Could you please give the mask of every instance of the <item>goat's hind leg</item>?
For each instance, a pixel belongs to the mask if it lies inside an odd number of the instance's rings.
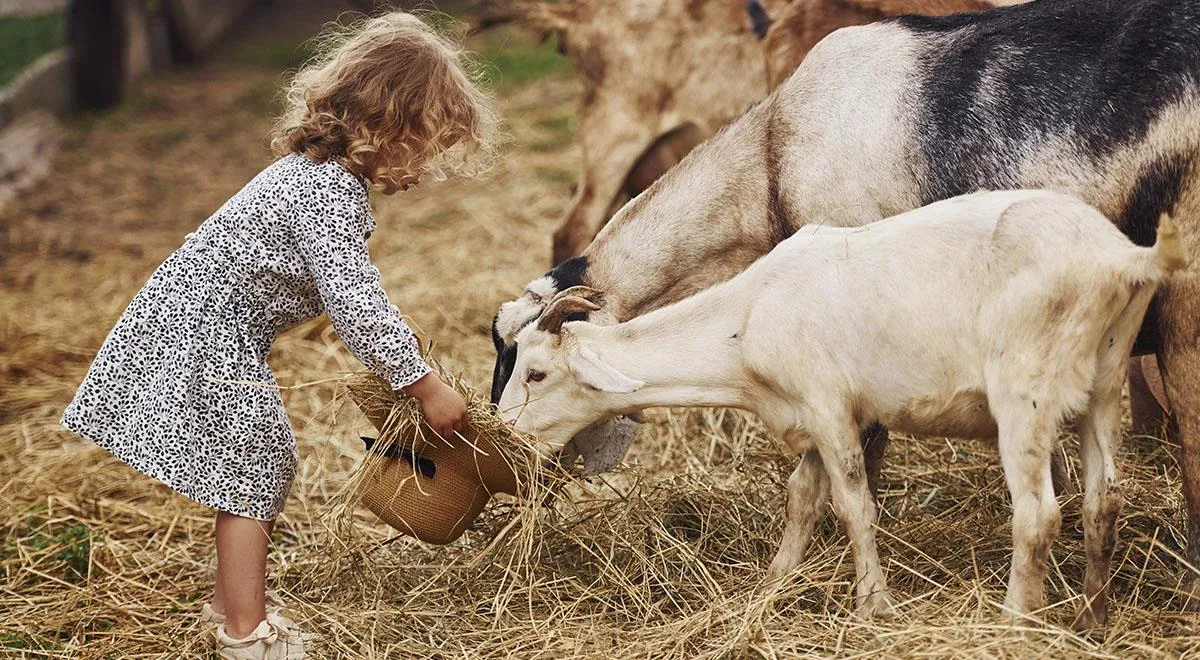
[[[1152,294],[1152,290],[1139,290],[1133,292],[1126,306],[1102,338],[1096,354],[1096,375],[1088,405],[1079,420],[1080,453],[1084,479],[1083,518],[1087,563],[1084,581],[1084,601],[1077,614],[1074,624],[1076,630],[1087,630],[1104,625],[1108,619],[1107,586],[1116,537],[1116,523],[1124,502],[1119,485],[1115,456],[1121,441],[1121,388],[1125,378],[1128,357]]]
[[[879,560],[875,534],[876,508],[869,489],[863,453],[859,438],[859,430],[850,419],[832,419],[815,416],[807,421],[828,476],[834,509],[850,540],[855,560],[857,584],[856,589],[857,613],[861,618],[889,617],[894,614],[894,607]]]
[[[822,516],[829,497],[829,481],[819,454],[816,450],[809,450],[802,455],[800,462],[788,479],[788,499],[786,507],[786,519],[782,543],[768,570],[767,581],[772,582],[779,580],[791,573],[802,560],[812,540],[815,528]]]
[[[1007,394],[989,397],[989,403],[998,422],[1000,454],[1012,502],[1013,557],[1005,607],[1013,615],[1027,615],[1044,607],[1044,585],[1050,548],[1058,533],[1061,515],[1054,493],[1050,464],[1050,454],[1055,445],[1058,413],[1045,399],[1035,408],[1036,398]]]
[[[1114,455],[1120,440],[1120,379],[1115,387],[1107,386],[1094,392],[1088,409],[1079,419],[1080,454],[1084,481],[1083,523],[1084,531],[1084,544],[1087,560],[1083,591],[1084,601],[1077,613],[1074,624],[1076,630],[1087,630],[1104,625],[1107,620],[1107,585],[1116,536],[1116,523],[1123,505],[1123,497],[1118,482],[1118,475]]]

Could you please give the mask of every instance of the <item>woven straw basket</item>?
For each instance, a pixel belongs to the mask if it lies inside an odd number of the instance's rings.
[[[382,450],[374,449],[364,479],[361,502],[391,527],[429,543],[444,544],[458,539],[481,512],[492,495],[499,492],[518,495],[518,481],[515,473],[489,439],[479,434],[473,425],[460,437],[444,443],[423,422],[420,434],[415,426],[402,433],[391,410],[397,402],[389,388],[365,380],[349,386],[351,396],[384,437],[395,436]]]

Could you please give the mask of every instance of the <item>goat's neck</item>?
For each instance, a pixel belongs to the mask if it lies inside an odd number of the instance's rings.
[[[747,383],[741,352],[741,339],[750,298],[738,295],[729,282],[670,306],[618,325],[603,327],[585,324],[587,330],[577,337],[581,347],[590,348],[604,361],[629,377],[646,383],[638,391],[626,394],[610,394],[615,412],[625,412],[654,407],[725,407],[748,408]]]
[[[584,253],[589,259],[590,284],[609,293],[614,316],[621,322],[687,297],[716,283],[730,279],[768,251],[791,231],[783,231],[768,206],[766,161],[762,135],[773,111],[770,98],[747,112],[745,116],[700,146],[635,199],[624,206]]]

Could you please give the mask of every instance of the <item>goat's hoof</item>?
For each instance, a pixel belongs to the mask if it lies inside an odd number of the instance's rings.
[[[888,591],[884,590],[873,593],[866,597],[856,611],[856,617],[865,620],[889,620],[896,617],[896,608]]]
[[[1073,630],[1081,633],[1103,628],[1107,620],[1107,612],[1105,608],[1084,605],[1078,612],[1072,625]]]
[[[763,584],[767,586],[771,586],[775,587],[782,586],[787,578],[795,567],[796,562],[786,561],[788,560],[781,561],[777,556],[767,570]]]
[[[1032,612],[1037,612],[1042,608],[1034,608],[1030,607],[1022,610],[1010,607],[1006,605],[1003,610],[1001,617],[1001,622],[1005,625],[1016,628],[1033,627],[1039,627],[1045,624],[1044,620],[1038,615]]]

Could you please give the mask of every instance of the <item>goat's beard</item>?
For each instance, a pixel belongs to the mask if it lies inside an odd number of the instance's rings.
[[[602,420],[589,426],[574,436],[563,448],[562,459],[564,464],[573,464],[576,457],[582,457],[583,462],[582,474],[586,476],[597,474],[610,470],[619,464],[627,452],[637,431],[638,423],[625,416],[619,416],[614,418]]]

